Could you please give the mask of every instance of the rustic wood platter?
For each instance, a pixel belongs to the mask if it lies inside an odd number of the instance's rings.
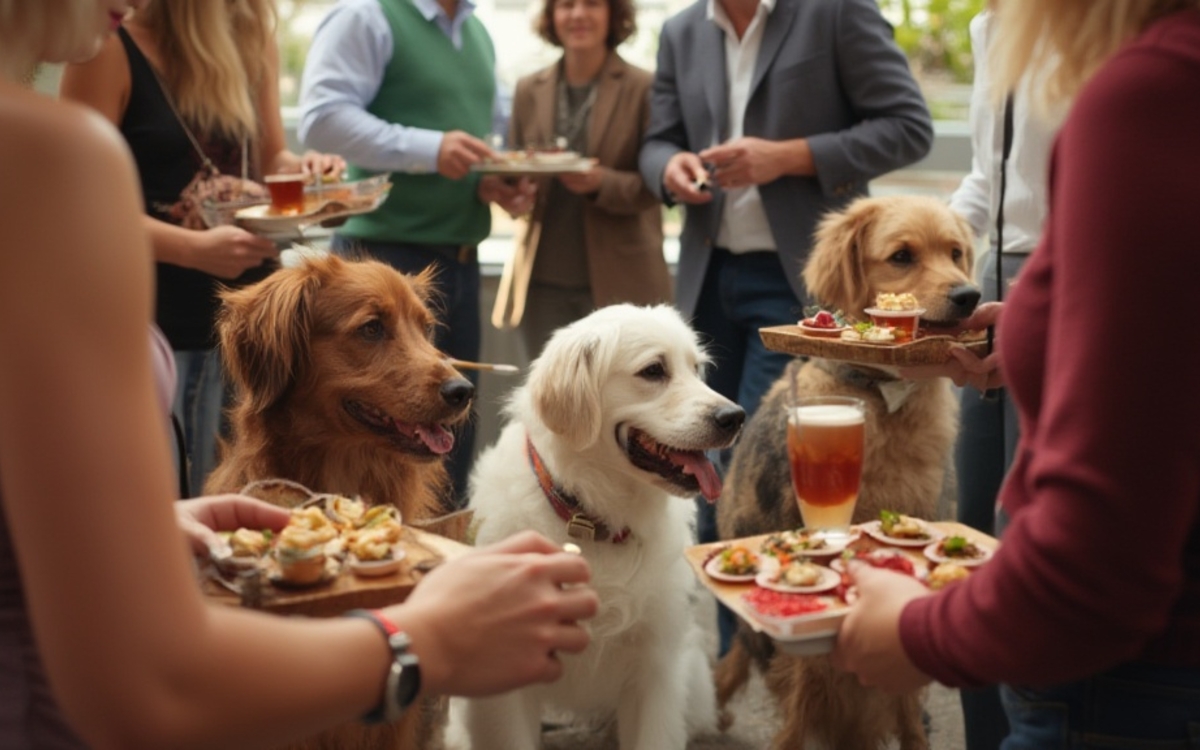
[[[985,333],[974,333],[967,337],[944,336],[940,335],[921,336],[914,341],[901,344],[877,344],[847,341],[835,338],[826,338],[805,334],[797,324],[760,328],[760,336],[766,349],[790,354],[850,362],[858,364],[901,367],[942,364],[951,360],[951,346],[961,345],[982,358],[990,352],[990,346]]]
[[[490,174],[515,177],[541,177],[552,176],[560,174],[588,172],[597,163],[597,159],[582,157],[577,159],[547,162],[529,161],[522,160],[512,161],[486,162],[478,163],[471,166],[471,171],[483,174]]]
[[[400,543],[405,553],[403,563],[397,572],[379,577],[361,577],[346,569],[341,570],[326,583],[304,588],[276,587],[261,573],[242,577],[219,574],[209,563],[201,571],[201,587],[206,597],[224,604],[259,609],[281,614],[300,614],[320,617],[335,616],[353,608],[376,608],[403,601],[426,573],[444,561],[460,556],[470,550],[468,546],[441,536],[406,526]]]
[[[828,606],[825,610],[798,618],[789,623],[785,633],[779,627],[757,613],[744,601],[743,596],[757,586],[753,581],[735,582],[717,580],[703,570],[709,559],[729,545],[738,544],[757,550],[768,534],[758,536],[728,540],[692,546],[685,550],[685,557],[700,582],[720,601],[733,611],[754,630],[769,635],[784,652],[800,655],[827,653],[832,649],[839,628],[850,606],[832,597],[827,597]],[[863,533],[850,547],[860,551],[887,549],[910,558],[919,571],[933,567],[921,548],[907,548],[885,545]],[[948,536],[960,536],[988,550],[995,550],[1000,545],[996,539],[957,522],[931,522],[930,526]]]

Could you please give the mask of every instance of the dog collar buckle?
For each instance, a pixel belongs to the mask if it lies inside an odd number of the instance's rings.
[[[587,541],[595,541],[597,529],[595,523],[581,513],[574,513],[568,521],[566,529],[569,538]]]

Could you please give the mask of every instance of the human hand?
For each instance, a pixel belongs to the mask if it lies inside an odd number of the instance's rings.
[[[586,172],[575,172],[559,174],[558,178],[565,188],[574,194],[587,195],[595,193],[600,189],[607,168],[597,165]]]
[[[959,387],[969,385],[981,391],[1001,387],[1005,384],[1000,364],[999,352],[993,351],[982,359],[962,345],[955,345],[950,348],[952,359],[943,364],[899,368],[900,377],[914,380],[948,376]],[[1003,306],[1003,302],[990,302],[979,306],[974,313],[948,332],[954,335],[962,331],[982,329],[995,324],[998,320]]]
[[[301,168],[303,173],[319,179],[326,175],[340,177],[346,169],[346,162],[342,157],[335,154],[326,154],[310,150],[305,152],[301,157]]]
[[[786,161],[779,152],[779,144],[768,140],[750,137],[742,137],[704,150],[698,155],[701,160],[714,166],[713,177],[722,188],[739,188],[772,182],[782,175]]]
[[[515,218],[527,215],[531,212],[536,198],[537,184],[529,178],[523,177],[514,180],[494,175],[487,175],[480,179],[477,193],[480,200],[486,204],[495,202]]]
[[[437,156],[437,172],[448,179],[461,179],[467,175],[471,166],[483,160],[494,156],[492,149],[481,140],[465,132],[456,130],[444,132]]]
[[[242,495],[227,494],[177,501],[175,507],[177,524],[186,535],[194,553],[202,556],[221,549],[226,545],[216,531],[232,531],[240,528],[281,530],[289,521],[290,513],[287,509]]]
[[[910,576],[850,560],[848,570],[857,588],[858,597],[842,624],[832,656],[832,662],[835,667],[855,674],[863,685],[894,693],[910,691],[929,683],[932,679],[922,672],[909,660],[899,636],[899,619],[904,607],[914,599],[931,594],[924,585]]]
[[[266,260],[279,257],[279,250],[273,241],[258,236],[238,227],[223,225],[194,233],[188,266],[220,278],[235,279],[247,270],[261,265]]]
[[[420,657],[423,689],[431,693],[475,697],[491,695],[539,682],[550,682],[560,678],[563,668],[556,652],[578,653],[588,645],[590,637],[577,620],[593,617],[599,607],[596,594],[587,584],[591,572],[583,557],[562,552],[560,548],[534,532],[523,532],[499,543],[483,548],[437,567],[419,583],[406,602],[388,614],[411,636],[414,652]]]
[[[710,176],[699,156],[691,152],[681,151],[672,156],[665,167],[663,175],[663,185],[674,197],[677,202],[688,204],[702,204],[710,202],[713,198],[711,190],[702,190],[697,186],[709,183]]]

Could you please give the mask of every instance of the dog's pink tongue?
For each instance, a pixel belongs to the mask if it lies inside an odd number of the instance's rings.
[[[711,502],[716,500],[720,495],[722,487],[722,482],[713,465],[702,452],[677,452],[672,454],[672,458],[682,466],[684,473],[692,475],[698,480],[701,493]]]
[[[417,435],[427,446],[432,452],[439,455],[448,453],[454,447],[454,435],[439,425],[418,425],[415,430]]]

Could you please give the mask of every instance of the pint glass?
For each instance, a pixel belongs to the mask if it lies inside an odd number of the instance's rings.
[[[798,397],[789,399],[787,444],[792,481],[805,527],[849,534],[849,528],[858,497],[862,468],[865,420],[864,402],[858,398],[830,396]]]

